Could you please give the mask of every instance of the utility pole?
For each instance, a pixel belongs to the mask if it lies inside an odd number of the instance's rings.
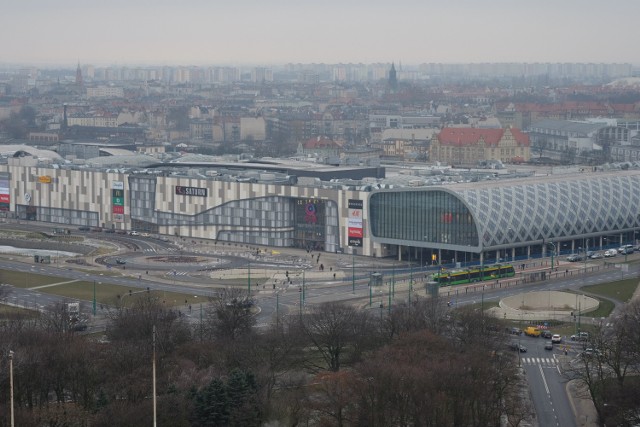
[[[355,247],[352,247],[352,293],[356,294],[355,293],[355,251],[356,251]]]
[[[96,282],[94,279],[93,284],[93,316],[96,316]]]
[[[152,371],[153,379],[152,383],[153,391],[152,389],[153,395],[153,427],[157,427],[157,415],[156,417],[157,412],[156,389],[156,327],[154,324],[152,333],[153,335],[152,345],[153,349],[152,364]]]
[[[251,264],[249,259],[248,264],[248,298],[252,297],[251,296]]]
[[[14,396],[13,375],[13,358],[14,352],[9,350],[9,360],[10,392],[10,427],[14,427]]]
[[[413,283],[412,265],[410,263],[410,273],[409,290],[409,304],[411,304],[411,295]]]
[[[306,301],[305,283],[305,272],[303,269],[302,276],[302,300],[304,304]]]

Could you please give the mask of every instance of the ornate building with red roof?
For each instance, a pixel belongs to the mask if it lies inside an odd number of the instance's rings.
[[[430,160],[447,164],[467,166],[475,165],[479,161],[495,160],[505,163],[526,162],[530,160],[530,141],[528,136],[516,128],[498,129],[464,128],[443,128],[432,140],[430,155]]]

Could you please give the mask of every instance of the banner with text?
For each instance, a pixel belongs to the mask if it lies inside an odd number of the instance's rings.
[[[348,199],[348,208],[349,212],[347,221],[348,237],[348,246],[355,247],[363,247],[363,218],[362,220],[363,201],[355,199]]]

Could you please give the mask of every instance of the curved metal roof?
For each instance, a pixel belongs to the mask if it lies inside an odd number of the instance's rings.
[[[486,248],[505,245],[512,246],[545,240],[564,239],[575,237],[587,237],[640,228],[640,172],[633,172],[609,174],[586,174],[582,176],[565,177],[517,183],[513,181],[506,185],[483,186],[477,189],[470,188],[458,191],[453,186],[447,188],[458,195],[469,208],[477,225],[482,247]]]
[[[487,250],[531,245],[554,241],[560,241],[610,235],[640,229],[640,171],[619,171],[576,174],[485,182],[455,184],[429,187],[374,191],[369,199],[371,237],[377,241],[398,244],[412,244],[436,248],[482,252]]]

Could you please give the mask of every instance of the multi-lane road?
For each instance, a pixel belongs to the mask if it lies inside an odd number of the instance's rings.
[[[367,280],[315,280],[311,278],[305,281],[304,292],[298,279],[293,285],[281,281],[276,288],[254,289],[254,295],[259,311],[257,318],[258,326],[267,326],[278,315],[295,314],[309,306],[328,301],[351,301],[367,308],[371,297],[371,309],[379,310],[380,301],[388,308],[388,288],[381,288],[371,294]],[[552,351],[544,349],[544,338],[519,337],[529,350],[521,355],[520,360],[529,384],[532,402],[535,407],[539,426],[575,426],[575,419],[565,389],[566,381],[561,372],[559,360],[564,356],[557,347]],[[211,292],[211,288],[188,275],[180,280],[167,281],[155,280],[153,275],[133,276],[104,275],[100,270],[75,269],[71,266],[61,266],[24,263],[6,256],[0,259],[0,268],[10,270],[60,277],[61,282],[74,280],[95,281],[122,285],[133,289],[137,288],[171,292],[188,293],[205,296]],[[600,270],[592,273],[572,275],[560,279],[492,290],[487,288],[481,293],[460,294],[455,296],[455,304],[460,305],[496,300],[521,292],[574,289],[587,285],[618,280],[622,277],[621,270],[613,268]],[[108,240],[134,248],[127,254],[121,255],[131,270],[172,270],[176,267],[156,263],[150,264],[140,260],[141,255],[178,253],[185,256],[200,254],[186,249],[178,249],[172,243],[140,237],[102,234],[98,236],[92,233],[90,237]],[[41,309],[67,299],[28,287],[24,288],[13,288],[8,300],[16,305]],[[227,268],[241,267],[247,265],[247,258],[227,254],[213,262],[224,263]],[[105,268],[118,268],[114,256],[104,257]],[[638,276],[638,267],[630,264],[625,276]],[[413,295],[425,295],[425,290],[416,286]],[[402,295],[397,294],[396,299],[406,300],[408,296],[406,290]],[[186,270],[202,268],[198,266],[181,266]],[[348,272],[343,272],[342,277],[349,276]],[[408,278],[398,275],[397,280]],[[283,263],[283,269],[291,266]]]

